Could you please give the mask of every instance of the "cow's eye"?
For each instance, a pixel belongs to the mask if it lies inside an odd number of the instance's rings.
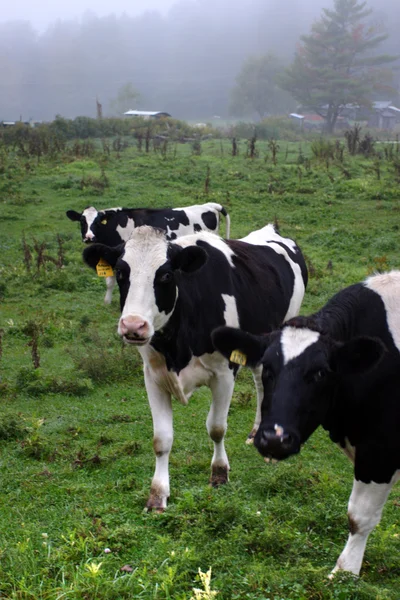
[[[172,281],[172,274],[169,272],[165,272],[160,278],[160,283],[168,283]]]
[[[310,382],[317,383],[319,382],[326,376],[327,372],[325,369],[319,369],[309,374],[308,378]]]

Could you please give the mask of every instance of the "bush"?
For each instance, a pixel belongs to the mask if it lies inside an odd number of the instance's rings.
[[[119,382],[129,380],[136,374],[141,376],[142,368],[142,362],[140,356],[134,349],[125,346],[118,340],[114,340],[118,343],[111,343],[109,338],[105,339],[101,338],[98,333],[92,331],[87,338],[91,341],[70,348],[69,353],[77,369],[96,383],[107,382]]]
[[[18,392],[25,393],[34,396],[38,396],[49,393],[65,394],[75,396],[82,396],[93,390],[93,385],[90,379],[86,378],[80,373],[71,373],[71,377],[53,376],[45,375],[41,368],[34,369],[31,367],[22,367],[19,372],[16,379],[16,388]]]
[[[241,122],[231,128],[228,133],[229,137],[250,138],[254,136],[261,140],[274,139],[285,139],[291,141],[295,141],[304,138],[304,134],[300,131],[298,126],[287,118],[285,117],[269,117],[257,124]]]
[[[0,440],[11,440],[20,438],[24,436],[26,432],[26,429],[23,418],[19,415],[5,414],[0,416]]]

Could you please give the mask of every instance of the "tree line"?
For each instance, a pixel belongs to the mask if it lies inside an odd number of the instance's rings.
[[[320,18],[322,8],[333,9],[329,0],[316,0],[309,7],[300,0],[288,0],[283,4],[277,0],[256,0],[234,5],[223,0],[184,0],[171,9],[165,17],[153,11],[136,17],[110,15],[101,19],[88,13],[79,20],[54,22],[45,32],[37,33],[28,22],[0,23],[0,120],[30,119],[51,120],[58,114],[71,118],[79,115],[96,116],[96,110],[100,104],[104,116],[116,116],[124,107],[167,111],[177,118],[207,120],[216,115],[261,116],[264,109],[254,105],[253,101],[237,92],[238,86],[247,89],[247,96],[252,96],[245,67],[248,62],[253,63],[251,78],[263,90],[263,85],[268,87],[270,100],[265,114],[281,114],[294,108],[298,101],[293,92],[274,79],[292,62],[302,35],[307,34],[314,20]],[[371,0],[370,5],[377,8],[366,20],[367,25],[389,34],[381,41],[383,53],[399,53],[397,31],[400,26],[400,5],[389,0]],[[264,80],[258,76],[259,70],[265,74]]]

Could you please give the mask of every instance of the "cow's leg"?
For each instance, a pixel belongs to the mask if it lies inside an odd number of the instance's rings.
[[[259,427],[261,420],[261,406],[263,399],[264,392],[262,380],[262,366],[252,369],[253,377],[256,389],[257,401],[256,412],[254,424],[252,429],[246,441],[247,444],[253,444],[255,436]]]
[[[359,574],[368,537],[373,528],[379,523],[384,505],[395,480],[387,484],[379,484],[372,482],[367,484],[355,479],[348,506],[348,514],[350,534],[345,547],[337,561],[336,565],[330,576],[331,578],[337,570],[341,570],[348,571],[356,575]]]
[[[229,463],[224,444],[224,438],[227,427],[227,418],[234,386],[234,376],[232,371],[213,376],[209,384],[212,394],[212,403],[207,418],[206,424],[208,433],[214,444],[214,451],[211,466],[211,477],[210,482],[213,487],[226,483],[228,479]]]
[[[173,418],[171,400],[171,395],[166,391],[159,387],[152,376],[151,371],[147,366],[144,367],[145,381],[153,422],[153,446],[156,457],[156,466],[151,485],[150,494],[146,507],[150,510],[154,510],[163,511],[166,507],[170,492],[169,481],[169,455],[172,447],[173,439]]]
[[[112,300],[112,295],[116,282],[116,277],[114,276],[110,276],[106,277],[106,285],[107,289],[104,301],[105,304],[110,304]]]

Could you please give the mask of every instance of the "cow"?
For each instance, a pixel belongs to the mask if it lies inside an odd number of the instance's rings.
[[[400,476],[400,270],[369,276],[364,282],[351,285],[333,296],[323,308],[313,315],[287,320],[280,329],[265,336],[257,336],[227,327],[220,328],[213,333],[213,346],[228,358],[234,350],[245,356],[251,369],[261,364],[263,385],[262,420],[255,439],[255,445],[264,457],[280,460],[299,452],[301,447],[319,425],[329,432],[330,438],[339,445],[354,464],[354,480],[348,506],[349,535],[347,543],[332,572],[343,570],[359,575],[368,535],[379,522],[385,502],[393,485]]]
[[[217,203],[210,202],[202,205],[194,205],[181,208],[154,209],[148,208],[111,208],[98,211],[95,207],[86,207],[82,213],[70,209],[65,213],[70,220],[80,222],[83,242],[88,243],[97,242],[112,246],[116,246],[123,242],[128,240],[134,228],[145,225],[159,228],[166,231],[167,239],[172,240],[178,237],[203,230],[214,232],[218,231],[221,213],[226,219],[226,239],[230,237],[230,219],[229,215],[223,206]],[[104,301],[106,305],[111,303],[113,290],[116,282],[115,275],[106,277],[107,292]]]
[[[213,349],[210,333],[219,325],[228,324],[242,327],[255,333],[269,332],[284,320],[298,314],[307,282],[307,269],[302,255],[294,241],[280,236],[270,224],[260,230],[254,231],[241,240],[224,240],[210,232],[201,232],[168,241],[164,232],[146,226],[135,229],[126,243],[114,248],[94,243],[84,250],[84,260],[93,269],[101,258],[115,268],[120,292],[121,315],[117,331],[125,342],[138,347],[143,359],[145,383],[152,415],[154,432],[153,445],[156,458],[156,467],[147,504],[148,509],[165,510],[170,492],[168,465],[173,438],[171,395],[185,405],[194,389],[202,385],[208,386],[212,394],[212,401],[206,424],[208,433],[214,444],[210,483],[214,486],[227,482],[229,466],[224,444],[228,413],[237,369],[229,368],[229,362]],[[257,430],[260,419],[260,394],[262,387],[259,367],[252,370],[258,397],[257,410],[253,431]]]

